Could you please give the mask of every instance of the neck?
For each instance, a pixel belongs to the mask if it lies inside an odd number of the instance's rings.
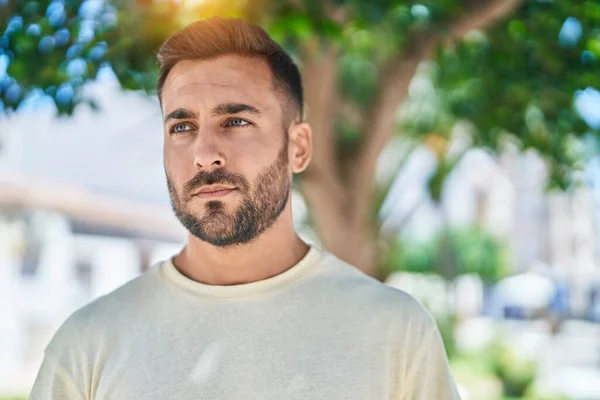
[[[173,263],[180,272],[189,278],[198,282],[213,285],[232,285],[248,283],[266,279],[281,273],[298,263],[306,254],[309,246],[299,238],[294,229],[289,204],[270,228],[250,243],[223,248],[214,246],[188,234],[188,243],[173,259]]]

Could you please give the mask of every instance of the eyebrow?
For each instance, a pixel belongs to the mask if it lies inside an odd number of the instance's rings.
[[[244,112],[252,114],[260,114],[260,110],[253,106],[247,104],[239,103],[224,103],[216,106],[212,111],[212,115],[216,116],[241,113]]]
[[[181,108],[179,108],[168,114],[165,118],[165,122],[167,122],[172,119],[196,119],[198,115],[194,112],[190,110]]]
[[[260,110],[253,106],[241,103],[222,103],[213,108],[212,113],[211,111],[212,116],[235,114],[244,112],[252,114],[261,114]],[[188,109],[179,108],[165,116],[165,123],[170,120],[193,119],[197,119],[198,114]]]

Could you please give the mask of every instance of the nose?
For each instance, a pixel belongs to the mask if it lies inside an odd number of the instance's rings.
[[[226,163],[224,155],[219,149],[215,141],[207,138],[203,138],[198,140],[194,156],[194,166],[198,171],[202,170],[207,171],[225,167]]]

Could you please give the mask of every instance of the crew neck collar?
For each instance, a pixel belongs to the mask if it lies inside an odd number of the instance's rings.
[[[160,266],[160,270],[168,282],[185,291],[200,296],[216,298],[237,298],[246,297],[266,292],[285,285],[300,278],[309,272],[318,262],[322,254],[321,250],[310,244],[309,250],[305,256],[296,264],[290,268],[279,274],[262,280],[242,284],[230,285],[212,285],[198,282],[191,279],[182,274],[173,264],[173,256],[164,261]]]

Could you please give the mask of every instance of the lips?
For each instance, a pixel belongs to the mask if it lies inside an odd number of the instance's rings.
[[[194,196],[202,198],[216,198],[225,196],[233,192],[238,189],[219,185],[209,185],[211,186],[206,186],[200,189]]]

